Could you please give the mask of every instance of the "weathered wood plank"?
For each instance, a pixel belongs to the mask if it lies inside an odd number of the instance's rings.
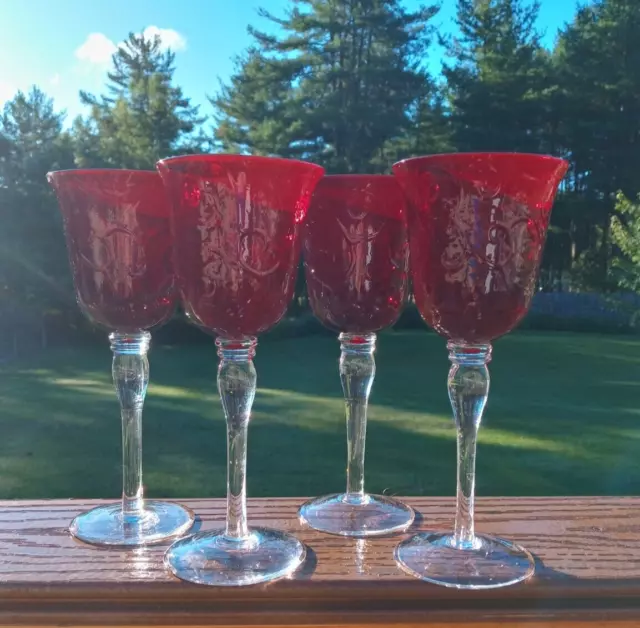
[[[404,575],[394,564],[393,549],[403,536],[363,541],[320,534],[300,526],[295,512],[302,499],[249,500],[250,522],[292,531],[309,546],[309,561],[294,578],[262,586],[235,589],[198,587],[177,581],[162,566],[163,546],[132,550],[103,549],[85,545],[71,539],[66,528],[74,514],[101,502],[76,500],[0,502],[0,624],[6,625],[274,625],[418,625],[427,621],[452,627],[471,623],[539,626],[640,625],[640,498],[491,498],[478,500],[477,514],[478,530],[504,536],[527,546],[540,560],[537,575],[525,585],[491,591],[463,592],[430,585]],[[449,498],[408,498],[422,516],[414,529],[449,529],[455,506]],[[224,523],[224,500],[184,500],[199,516],[201,529],[216,528]]]

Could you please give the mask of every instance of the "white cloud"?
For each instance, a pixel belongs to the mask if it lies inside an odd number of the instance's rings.
[[[117,50],[116,46],[112,40],[102,33],[90,33],[83,43],[75,50],[75,55],[78,60],[94,64],[103,65],[110,63],[113,53]]]
[[[112,40],[102,33],[90,33],[83,43],[75,50],[75,57],[81,61],[96,65],[107,65],[111,60],[112,55],[116,52],[117,48],[125,43],[123,41],[116,45]],[[147,40],[159,35],[162,50],[170,49],[175,52],[186,49],[186,41],[185,37],[175,30],[167,28],[161,28],[154,25],[150,25],[141,32]],[[54,79],[57,77],[59,82],[59,76],[55,74]]]
[[[58,86],[60,83],[61,78],[59,73],[55,73],[49,80],[49,84],[52,86]]]
[[[149,25],[142,33],[146,39],[150,39],[157,35],[160,37],[162,49],[170,49],[175,52],[187,49],[186,48],[186,39],[178,32],[172,29],[168,29],[160,28],[154,25]]]
[[[13,98],[18,90],[17,90],[16,86],[0,80],[0,105],[2,105]]]

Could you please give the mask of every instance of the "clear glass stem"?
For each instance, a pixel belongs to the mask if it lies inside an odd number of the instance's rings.
[[[142,476],[142,412],[149,379],[149,365],[147,357],[151,336],[149,332],[124,333],[114,332],[109,337],[113,354],[112,369],[113,381],[120,404],[122,421],[123,479],[122,509],[124,518],[136,521],[142,516],[144,506]]]
[[[217,338],[216,343],[220,359],[217,382],[227,425],[227,502],[226,539],[234,542],[246,540],[249,536],[246,509],[246,472],[248,428],[251,410],[255,395],[257,378],[253,360],[257,342],[255,338],[236,340]]]
[[[457,499],[455,525],[453,544],[460,549],[474,549],[477,544],[474,528],[475,477],[476,446],[478,431],[488,396],[490,381],[487,365],[491,358],[491,344],[468,345],[449,342],[448,347],[451,366],[448,377],[448,392],[457,429]]]
[[[361,503],[365,500],[364,485],[364,467],[368,401],[375,374],[375,361],[374,356],[376,337],[375,333],[359,334],[341,333],[339,337],[341,343],[340,374],[344,395],[346,410],[347,438],[347,483],[346,496],[351,503]]]

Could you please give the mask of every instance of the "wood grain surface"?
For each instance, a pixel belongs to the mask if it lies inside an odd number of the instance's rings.
[[[388,625],[453,627],[474,624],[489,626],[567,627],[592,626],[640,627],[640,498],[490,498],[477,500],[477,529],[520,542],[537,556],[537,573],[529,582],[509,588],[478,592],[457,591],[424,583],[402,573],[394,563],[393,550],[403,535],[366,541],[326,535],[301,527],[295,514],[301,499],[255,499],[249,501],[249,522],[294,532],[308,547],[308,561],[294,577],[267,585],[237,588],[210,588],[181,583],[166,572],[161,561],[166,546],[130,550],[104,549],[78,543],[69,536],[67,526],[73,515],[103,502],[74,500],[36,501],[0,501],[0,625],[126,626],[157,625],[193,626],[258,625],[280,626],[309,625],[359,626]],[[410,532],[451,528],[455,502],[448,498],[406,498],[421,516]],[[225,500],[182,500],[198,514],[197,529],[212,529],[224,524]]]

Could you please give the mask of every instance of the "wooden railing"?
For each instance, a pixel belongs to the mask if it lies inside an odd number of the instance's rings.
[[[640,627],[640,498],[480,498],[477,502],[477,529],[512,539],[528,547],[538,558],[537,574],[528,583],[509,588],[476,592],[457,591],[426,584],[403,574],[394,564],[393,551],[401,536],[364,541],[325,535],[300,527],[295,513],[301,499],[249,500],[250,522],[292,531],[309,546],[307,563],[293,578],[263,586],[239,588],[211,588],[185,584],[168,575],[161,562],[165,546],[133,550],[102,549],[81,544],[70,537],[66,528],[73,515],[100,502],[73,500],[0,502],[0,625],[57,626],[217,626],[238,625],[301,626],[324,625],[341,626],[426,625],[451,628],[459,626],[548,627],[609,626],[619,628]],[[446,529],[452,526],[453,500],[445,498],[407,498],[421,515],[414,529]],[[203,529],[221,526],[224,518],[224,500],[184,500],[199,516],[197,526]]]

